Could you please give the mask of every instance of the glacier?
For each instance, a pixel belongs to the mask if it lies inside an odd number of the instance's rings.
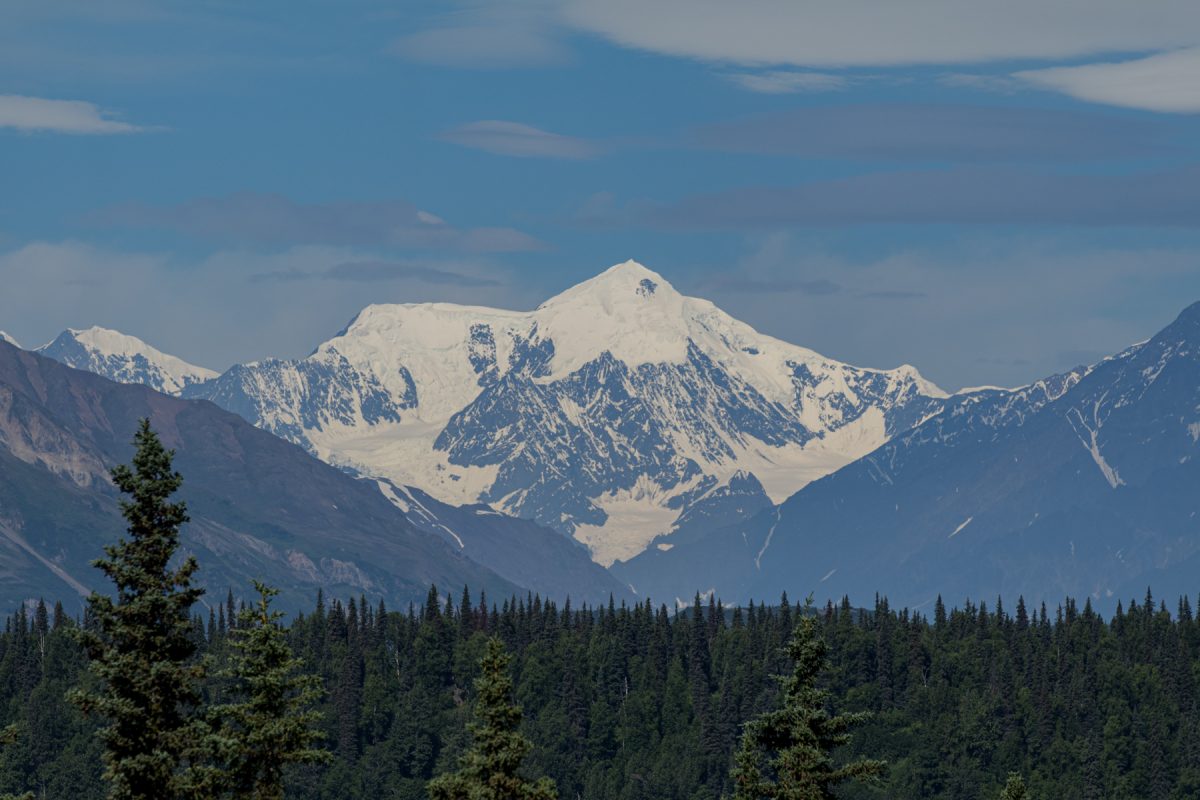
[[[419,489],[443,504],[485,504],[500,512],[536,521],[586,545],[594,560],[605,566],[635,556],[653,543],[664,544],[698,502],[712,515],[714,499],[731,495],[746,509],[781,502],[804,486],[873,451],[897,434],[945,408],[950,396],[906,364],[889,370],[854,367],[758,332],[703,299],[683,295],[658,274],[635,261],[625,261],[527,311],[436,303],[377,304],[364,308],[346,327],[303,359],[269,359],[235,366],[219,375],[171,359],[146,345],[91,337],[86,358],[48,345],[46,354],[119,380],[144,382],[167,393],[211,401],[357,475]]]

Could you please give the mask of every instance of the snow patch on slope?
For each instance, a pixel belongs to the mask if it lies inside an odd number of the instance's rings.
[[[1067,419],[1072,425],[1081,442],[1092,458],[1110,486],[1114,489],[1125,483],[1114,468],[1108,463],[1101,452],[1098,438],[1099,432],[1103,425],[1100,411],[1106,395],[1102,395],[1093,405],[1091,421],[1086,420],[1081,412],[1076,408],[1070,409]],[[1080,433],[1080,427],[1084,433]]]
[[[494,483],[499,466],[470,466],[450,464],[446,452],[433,450],[433,442],[442,428],[435,423],[395,423],[387,422],[370,426],[333,423],[320,430],[310,431],[308,437],[317,458],[360,474],[385,478],[397,484],[417,486],[441,501],[456,505],[476,503],[483,492]]]
[[[21,348],[21,346],[17,340],[6,332],[0,329],[0,341],[3,341],[15,347]]]
[[[656,536],[670,529],[679,512],[666,506],[669,497],[661,488],[643,478],[633,488],[601,496],[594,502],[608,516],[604,525],[581,524],[576,527],[574,538],[589,548],[594,561],[606,567],[618,560],[626,560],[643,551]]]
[[[870,407],[851,423],[802,445],[790,443],[780,447],[773,447],[751,437],[749,444],[737,450],[735,457],[725,464],[713,465],[713,472],[721,482],[728,481],[738,470],[753,474],[761,483],[764,490],[773,503],[780,503],[805,486],[869,454],[887,442],[888,438],[883,412],[878,407]]]

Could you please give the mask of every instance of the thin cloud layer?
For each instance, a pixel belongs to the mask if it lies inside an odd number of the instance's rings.
[[[1127,174],[1066,175],[981,167],[877,173],[789,186],[753,186],[695,195],[667,205],[632,204],[607,218],[606,223],[680,230],[752,230],[884,224],[928,225],[933,224],[991,225],[1147,226],[1200,228],[1200,194],[1195,189],[1200,178],[1200,167],[1190,166],[1163,172]]]
[[[375,245],[434,250],[444,249],[477,252],[517,252],[544,249],[544,245],[533,237],[506,227],[459,229],[407,202],[342,202],[319,204],[300,204],[278,194],[243,192],[223,197],[198,199],[167,207],[132,205],[111,208],[92,214],[88,220],[94,224],[133,228],[168,229],[199,238],[227,242],[272,245],[319,244],[356,246]]]
[[[824,249],[818,237],[773,235],[749,238],[747,254],[717,274],[735,273],[748,282],[776,286],[776,292],[712,294],[703,278],[694,293],[715,297],[723,309],[766,333],[812,348],[826,356],[864,366],[893,367],[903,363],[914,364],[930,379],[950,390],[961,385],[1020,385],[1120,350],[1162,328],[1200,292],[1199,252],[1194,248],[1084,247],[1057,236],[1023,238],[1019,245],[1009,236],[976,235],[934,245],[891,248],[884,254],[853,257]],[[841,292],[813,297],[787,284],[824,274],[834,276],[845,287]]]
[[[707,282],[703,286],[707,289],[723,293],[731,292],[739,294],[762,294],[793,293],[809,296],[821,296],[835,294],[843,290],[844,286],[825,278],[807,280],[791,277],[756,278],[752,277],[726,275]]]
[[[462,146],[495,154],[526,158],[579,159],[591,158],[599,154],[599,148],[588,140],[553,133],[520,123],[496,120],[483,120],[462,125],[443,132],[439,138]]]
[[[227,248],[193,260],[160,253],[115,249],[74,241],[36,241],[0,251],[0,325],[30,345],[45,342],[65,328],[97,324],[134,333],[164,351],[217,370],[237,362],[273,356],[300,357],[331,336],[364,307],[372,303],[438,301],[530,308],[544,295],[541,289],[512,281],[509,270],[485,260],[437,259],[392,262],[368,248],[301,246],[266,252]],[[288,272],[303,278],[287,280]]]
[[[737,85],[749,91],[764,94],[817,93],[843,90],[851,84],[851,80],[845,76],[827,73],[806,71],[772,70],[760,73],[744,72],[732,73],[725,76]]]
[[[115,119],[113,113],[102,109],[90,102],[74,100],[60,100],[18,95],[0,95],[0,128],[12,129],[28,133],[39,132],[49,132],[80,135],[102,135],[138,133],[148,129]]]
[[[1083,5],[1072,0],[914,0],[902,3],[881,3],[876,0],[843,0],[833,3],[810,0],[743,0],[734,4],[723,0],[564,0],[560,8],[565,23],[625,46],[663,54],[726,63],[812,67],[892,66],[922,64],[962,64],[1015,59],[1070,59],[1102,53],[1161,50],[1200,44],[1200,4],[1178,0],[1094,0]]]
[[[1045,62],[1047,66],[1007,75],[983,75],[951,70],[938,81],[946,85],[1007,92],[1033,87],[1059,91],[1085,101],[1154,111],[1194,113],[1200,108],[1200,4],[1183,0],[1095,0],[1083,6],[1073,0],[1014,0],[1003,4],[984,0],[913,0],[903,3],[851,0],[840,2],[755,0],[533,0],[522,4],[478,0],[462,4],[454,14],[427,19],[428,27],[395,40],[391,51],[412,61],[435,65],[485,69],[560,65],[571,60],[570,37],[583,33],[619,46],[656,54],[746,68],[725,73],[726,79],[751,92],[772,94],[824,92],[847,89],[856,79],[830,70],[941,65],[946,68],[1017,61]],[[1113,62],[1115,55],[1148,54],[1135,59]]]
[[[697,146],[736,152],[807,157],[906,161],[981,162],[1033,160],[1081,161],[1161,155],[1177,149],[1176,140],[1193,144],[1197,131],[1174,121],[1154,122],[1111,113],[982,105],[861,104],[803,108],[761,115],[700,127],[689,135]]]
[[[248,279],[253,283],[289,282],[322,280],[361,283],[382,283],[406,280],[411,280],[434,286],[483,287],[493,287],[502,285],[498,280],[484,276],[442,267],[404,261],[363,260],[339,263],[327,268],[314,271],[305,271],[294,267],[255,274]]]
[[[1015,77],[1035,86],[1064,93],[1080,100],[1130,108],[1169,113],[1200,113],[1200,46],[1131,60],[1015,72]]]

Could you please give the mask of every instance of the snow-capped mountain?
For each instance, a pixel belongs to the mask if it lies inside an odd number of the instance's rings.
[[[1200,554],[1200,302],[1151,339],[1095,364],[1011,392],[985,391],[954,397],[944,411],[838,472],[808,486],[782,504],[762,510],[752,519],[693,537],[681,531],[669,551],[651,549],[615,571],[642,593],[664,596],[712,587],[727,599],[774,598],[783,590],[867,602],[875,592],[889,595],[895,605],[923,606],[940,593],[950,600],[1024,597],[1053,603],[1065,596],[1089,596],[1101,610],[1143,593],[1149,584],[1160,597],[1194,592]]]
[[[19,342],[13,337],[6,332],[0,329],[0,340],[7,343],[19,348],[20,346]]]
[[[319,588],[332,596],[364,596],[396,608],[424,598],[432,583],[445,588],[467,586],[499,599],[542,587],[537,581],[515,584],[414,525],[370,483],[352,478],[286,442],[213,405],[168,397],[141,386],[122,385],[0,342],[0,603],[15,608],[31,597],[79,597],[78,611],[90,590],[109,591],[112,585],[91,565],[104,544],[118,540],[126,526],[108,469],[133,455],[130,440],[140,418],[147,418],[176,455],[175,464],[186,477],[181,492],[192,520],[182,530],[182,546],[204,564],[197,578],[212,597],[230,588],[240,594],[256,578],[280,588],[283,609],[309,608]],[[517,541],[508,566],[525,555]],[[580,556],[581,567],[600,568]]]
[[[218,373],[186,362],[157,350],[138,338],[100,327],[93,327],[83,330],[69,329],[35,351],[74,368],[90,371],[120,383],[142,384],[167,394],[178,395],[188,386],[216,378]]]
[[[630,260],[525,312],[435,303],[371,306],[304,360],[272,360],[236,366],[217,378],[183,387],[183,396],[211,400],[345,468],[400,485],[416,486],[447,504],[486,503],[498,510],[537,521],[583,541],[600,564],[632,557],[674,526],[691,502],[749,474],[765,496],[780,501],[808,483],[864,455],[943,406],[946,395],[909,365],[885,371],[852,367],[757,332],[705,300],[683,296],[657,274]]]
[[[307,449],[323,460],[366,477],[419,488],[440,502],[456,505],[481,503],[574,536],[601,565],[633,557],[654,541],[697,519],[726,519],[787,497],[808,483],[857,459],[945,406],[948,396],[907,365],[889,371],[853,367],[757,332],[705,300],[683,296],[657,274],[630,260],[525,312],[437,303],[367,306],[347,327],[304,359],[274,359],[235,366],[220,376],[160,352],[138,339],[100,328],[65,332],[39,352],[121,382],[142,383],[169,394],[207,399]]]

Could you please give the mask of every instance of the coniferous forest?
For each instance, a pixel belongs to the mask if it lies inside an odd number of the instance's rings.
[[[174,559],[187,507],[170,499],[183,481],[148,424],[143,422],[133,466],[112,471],[126,500],[129,538],[110,546],[97,565],[115,582],[117,596],[92,595],[80,620],[42,602],[17,609],[0,636],[0,796],[24,798],[437,798],[443,800],[518,798],[728,798],[1141,798],[1179,800],[1200,796],[1200,623],[1185,597],[1171,610],[1148,593],[1107,620],[1070,600],[1053,610],[968,603],[948,611],[939,598],[929,615],[890,608],[885,598],[858,609],[847,599],[820,608],[788,601],[728,609],[712,597],[676,611],[652,603],[588,608],[529,596],[500,600],[430,590],[423,605],[394,611],[360,598],[316,599],[314,607],[287,624],[270,605],[274,590],[258,583],[246,602],[233,593],[206,607],[191,580],[202,564]]]
[[[321,724],[332,763],[294,767],[288,774],[288,798],[422,798],[429,778],[453,769],[466,746],[474,680],[490,634],[499,635],[513,655],[514,699],[524,708],[523,730],[535,745],[526,761],[530,774],[552,777],[562,798],[716,798],[731,793],[730,772],[742,722],[776,705],[778,685],[770,676],[790,669],[781,649],[797,619],[797,605],[724,609],[708,603],[673,615],[661,607],[572,608],[529,597],[484,606],[479,597],[438,598],[433,592],[424,607],[393,612],[354,600],[319,602],[290,626],[289,644],[325,686]],[[1192,798],[1200,796],[1200,715],[1195,688],[1200,675],[1200,624],[1184,599],[1173,615],[1156,601],[1132,603],[1109,622],[1070,601],[1058,610],[971,606],[924,616],[878,606],[860,613],[846,603],[822,608],[816,618],[829,647],[830,664],[821,681],[834,711],[873,711],[838,757],[886,759],[888,766],[877,786],[848,784],[840,792],[846,798],[997,798],[1010,772],[1020,772],[1036,798]],[[0,792],[33,791],[36,797],[104,798],[96,725],[64,698],[69,687],[88,683],[85,657],[69,630],[77,624],[58,610],[39,607],[10,616],[0,643],[4,724],[15,724],[15,739],[0,755]],[[193,624],[199,655],[223,663],[230,659],[230,607],[223,605]],[[221,678],[213,677],[205,686],[206,702],[222,702]]]

